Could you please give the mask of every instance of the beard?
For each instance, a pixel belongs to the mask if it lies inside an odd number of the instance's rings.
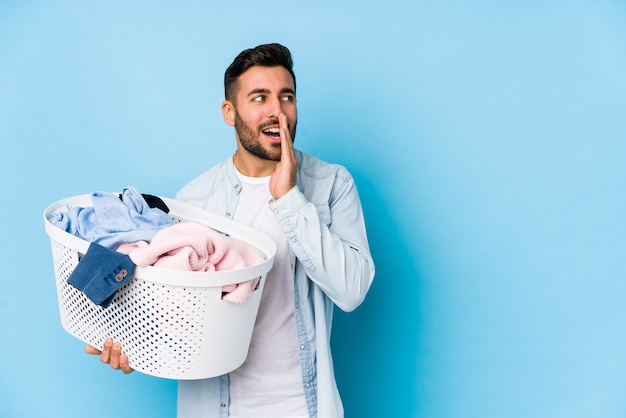
[[[270,149],[266,149],[258,139],[259,136],[262,135],[262,130],[271,125],[278,125],[278,120],[272,120],[260,126],[256,132],[246,123],[241,118],[238,113],[235,113],[235,122],[234,126],[238,137],[241,144],[244,149],[253,155],[263,160],[276,161],[280,161],[281,157],[281,147],[280,143],[272,144]],[[295,122],[293,128],[289,130],[292,142],[295,141],[296,128],[297,122]]]

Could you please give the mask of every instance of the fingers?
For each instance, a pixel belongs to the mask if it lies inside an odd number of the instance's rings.
[[[87,354],[94,355],[100,355],[101,353],[101,351],[95,347],[94,347],[90,345],[86,345],[84,348],[84,350]]]
[[[294,157],[294,152],[293,143],[289,129],[287,117],[284,113],[280,113],[278,117],[279,119],[279,129],[281,141],[281,161],[287,160],[292,160]]]
[[[100,360],[104,363],[110,364],[111,358],[111,353],[113,344],[113,340],[111,338],[107,338],[105,341],[100,357]]]
[[[121,371],[125,374],[128,374],[134,371],[129,365],[128,355],[121,354],[119,360],[119,367]]]
[[[88,345],[84,348],[84,351],[89,354],[100,355],[100,360],[104,363],[109,364],[112,369],[120,369],[123,373],[128,374],[134,370],[129,365],[129,357],[121,352],[122,348],[120,343],[109,338],[107,338],[104,343],[102,351],[92,346]]]
[[[279,123],[279,127],[281,142],[281,159],[276,165],[275,171],[270,178],[270,192],[274,199],[278,199],[295,186],[296,180],[297,160],[293,146],[293,143],[289,129],[287,117],[283,112],[278,115]]]
[[[113,342],[110,346],[108,361],[109,364],[111,368],[115,369],[119,369],[120,367],[121,344],[118,342]]]

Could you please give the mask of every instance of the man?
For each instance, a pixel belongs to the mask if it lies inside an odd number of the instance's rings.
[[[348,312],[354,309],[363,301],[373,280],[374,268],[369,249],[360,201],[353,179],[343,166],[326,163],[293,148],[297,122],[296,83],[290,51],[280,44],[267,44],[243,51],[225,72],[225,100],[221,106],[225,122],[235,128],[237,148],[233,156],[191,181],[177,194],[176,198],[257,228],[273,238],[277,246],[274,265],[268,273],[248,356],[243,365],[227,375],[211,379],[180,381],[178,393],[178,418],[213,417],[334,418],[343,416],[343,409],[334,377],[330,345],[333,304]],[[86,348],[87,353],[100,354],[102,361],[127,373],[131,371],[119,343],[107,340],[102,353],[91,347]]]

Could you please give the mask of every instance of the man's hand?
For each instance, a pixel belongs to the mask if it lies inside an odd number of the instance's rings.
[[[112,369],[120,369],[125,374],[130,374],[133,370],[129,365],[128,356],[121,353],[121,344],[116,341],[114,342],[110,337],[105,340],[104,346],[102,351],[98,350],[97,348],[90,345],[85,346],[84,351],[88,354],[95,355],[99,355],[102,362],[109,364]]]
[[[275,170],[270,179],[270,193],[274,199],[280,198],[296,185],[296,179],[297,159],[295,153],[286,115],[283,113],[279,113],[279,126],[281,142],[281,159],[277,164]]]

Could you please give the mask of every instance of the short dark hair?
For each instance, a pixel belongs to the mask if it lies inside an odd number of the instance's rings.
[[[254,66],[259,66],[270,67],[281,66],[287,70],[291,75],[293,79],[295,88],[296,79],[293,70],[293,63],[290,51],[284,46],[277,43],[258,45],[254,48],[244,50],[237,56],[227,69],[224,76],[224,80],[225,96],[226,100],[232,100],[235,98],[238,85],[238,80],[241,75],[250,68]]]

